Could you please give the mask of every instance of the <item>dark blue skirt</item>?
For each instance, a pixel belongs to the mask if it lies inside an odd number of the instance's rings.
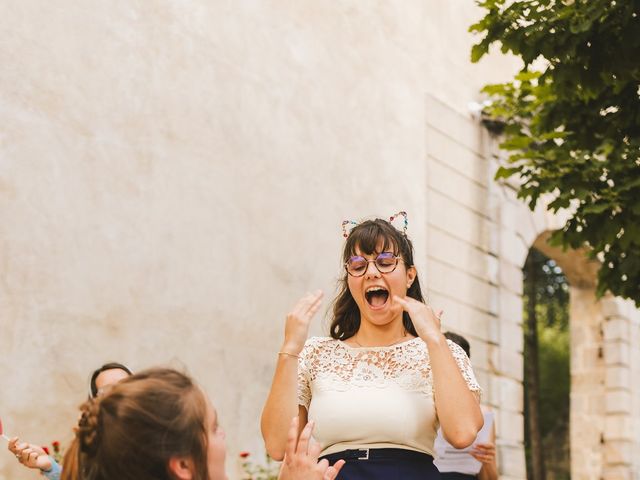
[[[441,472],[441,479],[444,480],[476,480],[477,476],[475,475],[467,474],[456,472]]]
[[[440,474],[433,464],[433,457],[424,453],[403,449],[382,448],[376,449],[346,450],[321,457],[328,459],[331,465],[343,458],[346,462],[336,480],[440,480]]]

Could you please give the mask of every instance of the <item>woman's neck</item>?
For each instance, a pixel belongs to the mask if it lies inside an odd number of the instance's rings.
[[[390,324],[380,326],[367,323],[363,323],[355,334],[351,339],[356,346],[365,347],[372,347],[389,346],[414,337],[404,329],[404,325],[401,321],[397,323],[393,322]]]

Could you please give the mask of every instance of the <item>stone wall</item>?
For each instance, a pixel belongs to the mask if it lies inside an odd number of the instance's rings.
[[[606,367],[604,386],[605,390],[604,407],[605,417],[603,463],[603,477],[609,480],[628,480],[640,478],[640,389],[638,385],[640,377],[639,332],[639,315],[632,302],[624,301],[616,298],[608,297],[603,301],[604,321],[602,326],[603,342],[603,360]]]
[[[571,474],[577,480],[596,480],[602,476],[604,457],[603,445],[606,425],[604,411],[606,395],[605,379],[606,367],[603,352],[603,324],[604,318],[601,304],[595,302],[595,293],[593,289],[579,289],[571,286],[570,294],[571,396],[570,434],[571,452]]]

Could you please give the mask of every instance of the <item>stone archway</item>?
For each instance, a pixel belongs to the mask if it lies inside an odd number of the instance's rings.
[[[543,230],[527,243],[558,263],[570,283],[571,404],[570,413],[571,474],[573,480],[626,479],[636,478],[640,470],[640,436],[636,426],[640,425],[639,387],[637,381],[640,377],[640,349],[638,345],[640,338],[640,313],[632,303],[609,295],[601,299],[596,298],[595,291],[598,262],[589,259],[583,250],[565,250],[550,246],[547,241],[552,230]]]
[[[605,390],[605,365],[603,355],[603,332],[604,316],[602,312],[602,304],[596,298],[595,291],[598,262],[589,261],[584,251],[568,250],[564,251],[560,248],[550,246],[547,242],[551,231],[545,231],[534,240],[533,246],[555,261],[562,269],[570,285],[569,317],[571,358],[570,365],[571,378],[570,399],[570,424],[571,470],[572,478],[599,478],[598,472],[602,471],[603,461],[603,438],[605,426],[604,412]]]

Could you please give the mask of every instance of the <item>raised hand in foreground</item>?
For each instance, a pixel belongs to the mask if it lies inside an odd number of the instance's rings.
[[[16,457],[19,462],[28,468],[37,469],[44,471],[49,471],[52,467],[52,460],[46,452],[40,447],[34,444],[24,443],[18,443],[19,438],[15,437],[8,442],[8,448]]]
[[[279,475],[277,480],[334,480],[345,462],[344,460],[340,460],[331,467],[325,458],[318,463],[318,458],[321,450],[319,444],[311,437],[314,426],[314,421],[309,421],[298,437],[299,425],[299,419],[296,415],[291,422],[289,430],[285,455]]]

